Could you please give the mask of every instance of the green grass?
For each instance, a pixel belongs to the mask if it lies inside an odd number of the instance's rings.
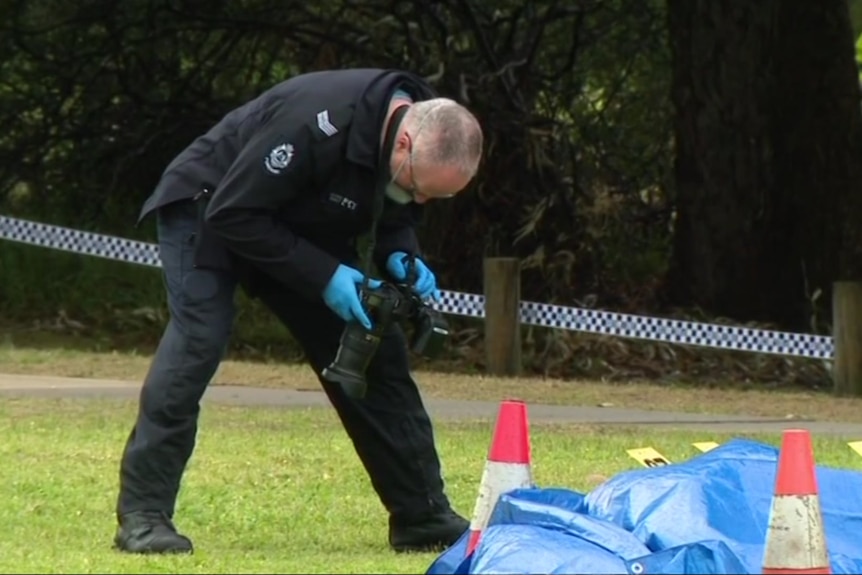
[[[118,456],[136,408],[133,403],[110,400],[58,400],[5,397],[0,405],[0,498],[4,503],[0,511],[0,572],[7,573],[253,573],[420,573],[428,567],[435,554],[395,555],[386,545],[386,516],[332,410],[292,410],[205,405],[202,416],[198,447],[187,472],[176,516],[178,527],[194,539],[197,549],[191,557],[147,557],[122,555],[112,550]],[[561,426],[535,426],[531,429],[534,473],[537,484],[588,491],[608,477],[639,465],[626,454],[625,449],[651,445],[676,462],[698,454],[690,443],[703,440],[726,441],[730,436]],[[470,516],[492,428],[491,421],[437,425],[438,442],[450,497],[458,512]],[[841,439],[817,437],[816,444],[818,463],[851,468],[862,468],[862,461]],[[774,444],[777,436],[759,436]]]

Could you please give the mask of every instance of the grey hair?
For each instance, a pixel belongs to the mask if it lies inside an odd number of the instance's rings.
[[[471,178],[476,174],[482,153],[483,143],[483,134],[480,124],[473,114],[460,104],[448,98],[436,98],[413,103],[403,119],[405,129],[413,141],[414,162],[438,166],[453,166]]]

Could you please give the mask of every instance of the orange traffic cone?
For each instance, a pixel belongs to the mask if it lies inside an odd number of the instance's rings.
[[[524,402],[517,400],[504,400],[500,406],[493,437],[485,465],[470,527],[470,535],[466,555],[472,554],[478,544],[482,531],[486,528],[492,512],[500,496],[511,490],[533,486],[527,408]]]
[[[779,456],[774,495],[772,502],[767,529],[762,572],[766,574],[831,574],[831,569],[827,549],[818,492],[815,463],[810,433],[806,430],[784,430]]]

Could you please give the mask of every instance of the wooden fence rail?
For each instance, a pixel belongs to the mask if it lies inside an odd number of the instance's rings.
[[[521,267],[519,258],[485,258],[483,265],[485,308],[484,332],[485,342],[486,373],[496,376],[516,376],[522,373],[522,350],[520,312],[521,287],[520,282]],[[862,397],[862,282],[840,281],[833,284],[833,332],[834,354],[832,362],[832,374],[833,390],[836,395]]]

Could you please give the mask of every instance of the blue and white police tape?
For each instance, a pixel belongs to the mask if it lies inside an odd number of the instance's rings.
[[[778,331],[635,315],[533,302],[521,302],[520,316],[523,324],[549,327],[589,333],[722,349],[812,358],[830,359],[833,355],[833,339],[828,336]],[[32,245],[97,257],[160,268],[158,245],[139,241],[82,231],[8,217],[0,215],[0,238]],[[441,290],[441,301],[433,306],[443,313],[480,318],[484,316],[484,295]]]

